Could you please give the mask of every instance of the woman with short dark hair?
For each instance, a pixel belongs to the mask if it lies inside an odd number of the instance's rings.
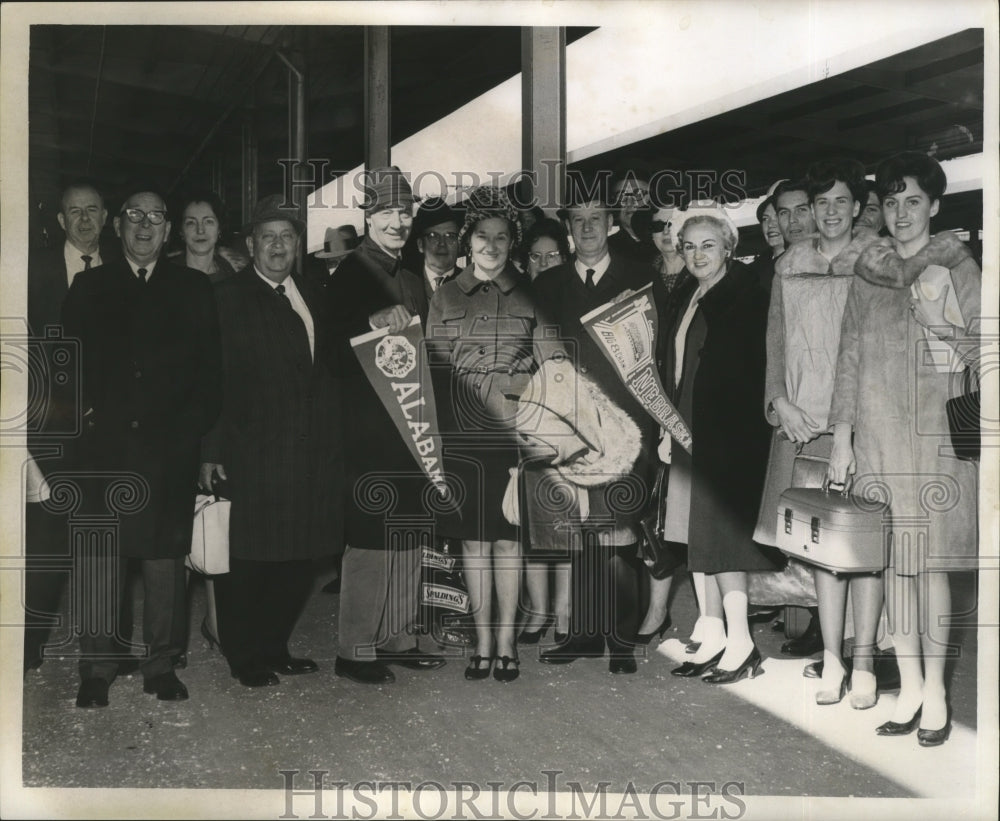
[[[918,739],[921,746],[937,746],[947,740],[951,726],[944,678],[951,602],[948,571],[969,568],[977,556],[978,471],[975,464],[958,459],[947,438],[946,401],[961,388],[967,369],[978,370],[981,271],[964,245],[950,231],[931,236],[931,218],[938,213],[947,181],[939,162],[918,152],[904,152],[881,163],[875,177],[890,238],[876,240],[859,256],[845,310],[830,421],[834,426],[834,445],[830,460],[830,478],[843,482],[849,473],[857,473],[856,493],[888,501],[891,513],[889,565],[884,575],[890,634],[896,649],[901,687],[891,719],[877,728],[878,735],[907,735],[919,726]]]

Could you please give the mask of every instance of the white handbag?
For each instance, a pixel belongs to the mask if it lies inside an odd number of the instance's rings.
[[[199,494],[196,498],[192,538],[191,551],[186,560],[186,564],[190,569],[205,575],[216,575],[229,573],[229,520],[231,501],[212,495]]]

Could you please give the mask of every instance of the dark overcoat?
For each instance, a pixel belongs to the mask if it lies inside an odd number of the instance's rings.
[[[387,548],[388,530],[396,523],[427,521],[430,514],[423,502],[427,481],[401,435],[364,373],[350,343],[350,338],[372,331],[368,318],[378,310],[400,303],[426,322],[428,305],[421,277],[399,265],[399,261],[383,251],[367,236],[361,244],[339,264],[326,290],[327,305],[333,322],[332,344],[334,360],[343,385],[344,405],[343,423],[346,471],[345,506],[345,525],[347,544],[356,549],[383,549]]]
[[[223,407],[218,421],[202,444],[202,461],[223,464],[228,480],[227,492],[232,502],[230,518],[230,552],[237,558],[258,561],[284,561],[316,558],[343,550],[343,459],[340,423],[340,394],[329,359],[328,319],[319,293],[298,277],[293,278],[313,318],[315,356],[311,356],[305,326],[287,302],[249,266],[214,286],[221,331],[223,359]]]
[[[705,322],[701,345],[695,344],[697,315],[685,349],[685,368],[679,396],[674,387],[675,349],[673,343],[679,322],[698,284],[693,276],[680,286],[663,325],[670,344],[665,346],[662,379],[669,395],[691,429],[693,443],[690,461],[679,447],[674,447],[674,461],[691,470],[691,499],[688,540],[692,569],[716,572],[730,570],[773,569],[773,562],[752,542],[767,465],[771,429],[762,412],[765,372],[768,299],[755,274],[739,262],[732,262],[728,273],[701,298],[698,312]]]
[[[217,418],[221,400],[221,362],[218,321],[211,287],[203,273],[160,260],[146,283],[140,282],[124,259],[77,274],[66,298],[62,314],[65,336],[80,339],[84,432],[74,453],[79,469],[135,473],[141,479],[135,499],[126,491],[108,486],[108,497],[121,512],[120,543],[123,554],[145,559],[178,558],[190,552],[193,506],[198,474],[200,440]]]

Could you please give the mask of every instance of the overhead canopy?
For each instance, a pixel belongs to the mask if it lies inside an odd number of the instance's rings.
[[[871,165],[892,152],[911,147],[930,151],[941,159],[981,154],[983,142],[983,8],[975,3],[952,3],[944,16],[938,3],[908,3],[904,22],[896,4],[876,6],[846,2],[797,5],[795,13],[778,13],[784,4],[664,3],[641,22],[623,11],[622,25],[598,28],[567,46],[567,160],[583,174],[610,167],[625,155],[643,158],[655,167],[688,172],[703,170],[717,176],[706,193],[720,196],[719,178],[725,171],[736,171],[740,192],[753,200],[740,218],[746,224],[758,197],[776,178],[800,173],[811,159],[841,152]],[[521,169],[521,80],[518,74],[392,147],[392,162],[411,174],[421,197],[445,192],[454,200],[460,188],[478,182],[507,182]],[[320,247],[326,227],[350,222],[361,229],[363,216],[341,192],[353,190],[359,167],[315,194],[309,216],[309,249]],[[963,188],[981,187],[981,169],[966,163],[962,168]]]

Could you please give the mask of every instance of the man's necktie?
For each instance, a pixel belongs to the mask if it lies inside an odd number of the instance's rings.
[[[146,279],[148,273],[146,268],[139,268],[137,272],[138,277],[141,283],[145,284],[147,280]]]
[[[285,304],[291,307],[291,303],[289,297],[287,296],[285,286],[282,284],[278,284],[275,288],[276,293],[281,297]]]
[[[588,268],[586,271],[586,279],[585,283],[588,290],[594,290],[595,286],[594,278],[595,270]]]
[[[444,278],[443,276],[435,276],[434,279],[433,291],[436,292],[443,282]]]
[[[91,264],[93,259],[91,255],[82,255],[81,258],[85,264],[84,270],[89,270],[92,266]]]

